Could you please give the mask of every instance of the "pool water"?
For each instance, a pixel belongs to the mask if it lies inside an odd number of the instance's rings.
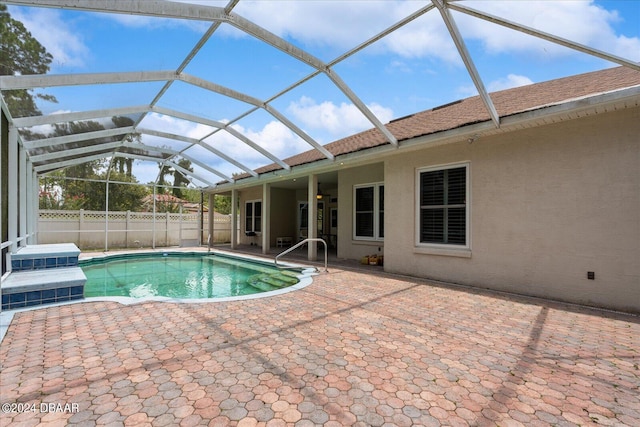
[[[215,298],[249,295],[288,287],[298,282],[297,273],[272,267],[266,264],[216,255],[194,253],[190,254],[155,253],[140,255],[124,255],[81,261],[80,266],[88,279],[85,285],[85,297],[118,296],[141,298],[162,296],[171,298],[188,299]]]

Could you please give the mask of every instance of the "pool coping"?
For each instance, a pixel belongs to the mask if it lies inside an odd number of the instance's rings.
[[[277,296],[305,288],[313,282],[313,276],[319,274],[316,267],[290,262],[280,262],[286,269],[303,269],[298,277],[299,282],[285,288],[247,295],[213,298],[176,298],[159,296],[139,298],[118,296],[104,297],[86,297],[82,299],[29,307],[0,311],[0,344],[3,339],[13,318],[14,314],[37,309],[44,309],[72,304],[98,302],[115,302],[124,305],[131,305],[149,302],[166,302],[182,304],[192,303],[197,304],[240,301]],[[150,253],[208,253],[225,257],[246,259],[268,265],[268,259],[248,254],[241,254],[213,249],[208,251],[194,250],[187,251],[171,249],[155,250],[128,252],[108,253],[83,257],[81,255],[81,261],[127,255],[132,255]]]

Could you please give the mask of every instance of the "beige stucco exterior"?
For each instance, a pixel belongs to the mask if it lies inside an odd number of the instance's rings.
[[[364,184],[372,184],[380,182],[384,182],[384,162],[380,162],[372,164],[343,170],[338,172],[338,198],[339,202],[338,221],[338,250],[337,254],[339,258],[352,259],[358,259],[366,255],[382,254],[384,250],[384,241],[364,240],[358,240],[354,239],[353,225],[354,219],[354,204],[353,197],[354,186]]]
[[[479,139],[471,144],[465,141],[388,157],[384,169],[386,200],[385,270],[446,281],[624,310],[640,312],[640,111],[636,108]],[[427,254],[416,245],[416,168],[444,165],[458,162],[470,162],[470,251],[461,251],[460,256]],[[595,272],[595,280],[587,280],[587,271]]]
[[[575,119],[481,137],[470,143],[465,135],[455,142],[431,146],[407,143],[407,148],[383,153],[350,167],[337,164],[337,187],[325,192],[324,230],[330,230],[330,207],[338,208],[337,258],[358,260],[365,255],[383,254],[385,271],[468,285],[640,313],[640,109],[636,107]],[[468,166],[468,193],[469,219],[468,248],[436,247],[417,244],[416,178],[419,168],[463,164]],[[269,247],[275,247],[278,235],[300,239],[299,203],[309,199],[309,190],[304,183],[296,189],[280,187],[275,181],[270,188],[269,221],[270,229]],[[385,187],[384,220],[385,235],[383,240],[354,239],[354,186],[383,183]],[[263,199],[263,186],[240,189],[240,243],[262,243],[262,238],[252,239],[244,236],[244,206],[246,201]],[[595,272],[595,280],[587,279],[587,272]]]

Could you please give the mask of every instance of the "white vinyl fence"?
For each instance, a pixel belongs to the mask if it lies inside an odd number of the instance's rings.
[[[157,247],[206,245],[208,237],[208,213],[204,214],[202,229],[200,213],[156,213],[154,218],[153,212],[122,212],[50,210],[39,210],[38,243],[74,243],[81,249]],[[214,214],[214,231],[211,243],[225,243],[231,240],[231,215]],[[108,239],[105,243],[106,235]]]

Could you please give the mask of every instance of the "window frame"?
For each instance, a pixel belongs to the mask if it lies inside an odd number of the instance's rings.
[[[442,255],[453,254],[458,251],[464,251],[469,252],[471,249],[471,164],[469,161],[461,162],[431,166],[417,168],[415,175],[415,237],[415,246],[419,251],[420,249],[427,250],[423,253],[429,253],[440,254],[437,250],[442,250]],[[421,199],[421,177],[422,173],[461,168],[464,167],[466,172],[465,189],[465,244],[441,243],[421,242],[421,214],[422,208],[420,203]],[[431,249],[435,250],[434,252],[428,251]]]
[[[356,241],[369,241],[384,242],[384,236],[380,236],[381,227],[381,214],[384,215],[384,206],[381,206],[380,199],[380,187],[384,190],[385,182],[375,182],[373,183],[357,184],[353,186],[352,234],[352,239]],[[356,210],[357,202],[357,189],[372,188],[373,190],[373,236],[361,236],[357,235],[357,215],[358,211]]]
[[[245,213],[244,211],[245,219],[245,232],[251,232],[260,233],[262,224],[261,225],[262,217],[262,199],[256,199],[254,200],[249,200],[245,201]],[[256,216],[256,212],[255,208],[257,203],[260,203],[260,216]],[[247,223],[250,217],[251,219],[251,229],[247,229]],[[248,215],[248,211],[247,206],[251,204],[251,215]],[[258,220],[257,225],[258,223],[258,228],[256,231],[256,219]]]

